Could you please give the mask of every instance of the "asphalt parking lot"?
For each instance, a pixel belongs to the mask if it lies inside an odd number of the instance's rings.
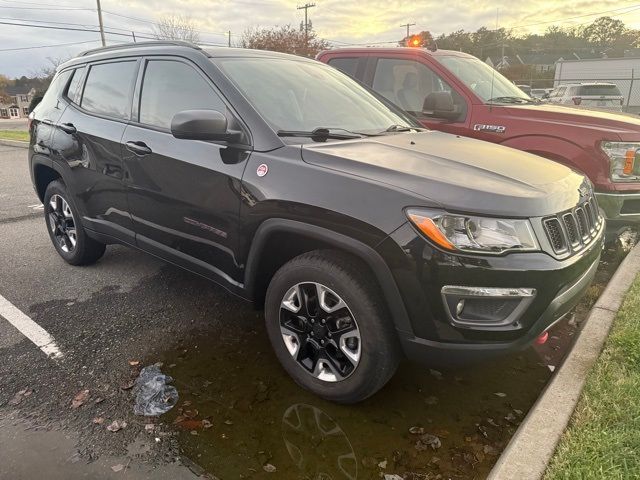
[[[0,146],[0,295],[44,329],[53,339],[61,355],[53,360],[0,315],[0,478],[22,479],[39,478],[44,470],[49,478],[194,478],[198,473],[223,480],[235,478],[334,479],[378,478],[398,473],[408,478],[484,478],[560,360],[572,331],[552,336],[549,344],[468,370],[442,372],[405,364],[386,388],[362,404],[350,407],[332,405],[302,391],[281,371],[266,339],[261,314],[208,282],[135,251],[113,245],[95,266],[71,267],[59,258],[50,244],[38,202],[30,183],[25,149]],[[134,416],[131,382],[141,366],[161,362],[163,371],[173,376],[181,399],[174,410],[156,419]],[[116,433],[105,428],[114,421],[128,423]],[[75,395],[88,389],[80,405],[71,405]]]

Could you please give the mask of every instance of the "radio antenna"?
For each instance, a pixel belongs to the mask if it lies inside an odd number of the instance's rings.
[[[493,105],[494,89],[494,85],[495,71],[500,62],[504,61],[504,58],[502,58],[499,63],[495,66],[493,68],[491,81],[490,98],[490,111],[492,111]],[[499,8],[497,8],[496,11],[496,29],[495,27],[496,35],[496,39],[498,34],[499,14]],[[496,44],[497,46],[497,41]]]

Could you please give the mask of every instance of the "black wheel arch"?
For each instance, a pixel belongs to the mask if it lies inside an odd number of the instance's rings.
[[[410,321],[401,296],[390,269],[380,254],[373,248],[358,240],[326,228],[290,219],[272,218],[264,221],[256,230],[246,262],[244,283],[246,295],[258,305],[262,305],[268,283],[277,269],[293,257],[311,250],[329,248],[348,253],[363,263],[374,276],[383,294],[396,329],[404,331],[412,331]],[[288,250],[284,255],[270,254],[270,245],[280,244],[279,239],[285,237],[294,239],[298,249]]]

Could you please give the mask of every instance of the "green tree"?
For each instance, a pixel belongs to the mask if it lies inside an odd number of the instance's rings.
[[[601,48],[612,47],[627,31],[625,24],[620,20],[614,19],[610,17],[600,17],[582,30],[582,37],[593,45]]]

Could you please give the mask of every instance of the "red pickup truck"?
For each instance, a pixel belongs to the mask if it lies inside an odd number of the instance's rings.
[[[586,174],[594,183],[599,204],[608,221],[609,233],[616,232],[628,224],[640,222],[640,117],[542,103],[531,98],[498,72],[477,58],[461,52],[419,48],[349,48],[321,52],[317,58],[366,84],[383,97],[417,117],[425,127],[497,143],[536,154],[565,164]]]

